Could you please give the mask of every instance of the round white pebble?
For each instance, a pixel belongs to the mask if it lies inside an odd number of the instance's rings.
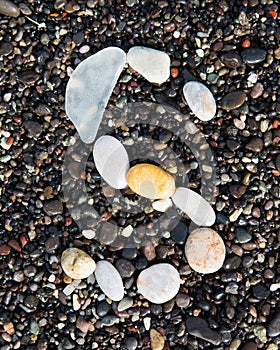
[[[178,272],[172,265],[165,263],[161,263],[152,266],[142,271],[138,277],[137,282],[138,292],[142,294],[145,298],[154,303],[157,304],[165,303],[171,299],[178,293],[180,286],[180,276]]]
[[[62,268],[67,275],[74,279],[82,279],[86,278],[91,275],[94,271],[96,267],[95,261],[86,253],[82,250],[77,248],[67,248],[62,254],[61,260],[61,264]]]

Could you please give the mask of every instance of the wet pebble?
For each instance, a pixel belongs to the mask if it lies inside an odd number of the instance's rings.
[[[0,56],[6,56],[10,54],[13,50],[13,45],[9,42],[1,42],[0,47]]]
[[[257,299],[262,300],[267,299],[270,294],[270,291],[265,286],[261,284],[256,284],[258,285],[253,286],[253,290],[252,288],[253,294]]]
[[[242,64],[242,60],[240,55],[234,52],[229,52],[225,54],[220,58],[226,67],[231,68],[236,68],[241,66]]]
[[[261,152],[263,148],[263,140],[257,137],[253,137],[245,146],[245,148],[251,151],[256,152]]]
[[[280,312],[274,314],[272,320],[269,322],[268,327],[268,335],[271,337],[277,337],[280,333]]]
[[[186,322],[186,326],[189,333],[194,336],[207,341],[214,345],[218,345],[220,344],[222,340],[221,335],[217,332],[209,328],[207,322],[203,319],[199,317],[189,317]]]
[[[226,96],[225,95],[221,101],[221,108],[226,109],[224,110],[229,111],[240,107],[241,106],[242,106],[246,99],[246,95],[245,92],[237,90],[229,93]]]
[[[252,89],[250,93],[250,96],[254,99],[255,99],[259,98],[262,94],[264,90],[264,88],[262,84],[261,83],[257,83]]]
[[[261,62],[265,60],[266,56],[266,51],[262,49],[256,48],[248,48],[241,52],[241,55],[244,63],[247,64],[256,64]]]
[[[128,260],[124,259],[120,259],[116,261],[116,268],[120,274],[122,278],[128,278],[132,276],[135,270],[135,268],[132,263]]]
[[[151,349],[154,350],[162,350],[164,348],[165,340],[161,333],[154,329],[151,329],[150,333]]]
[[[246,344],[239,349],[241,350],[257,350],[257,344],[253,342],[250,342]]]
[[[63,214],[63,206],[61,202],[57,200],[49,200],[51,201],[47,201],[44,205],[44,211],[45,211],[47,215],[52,216],[60,214]]]
[[[2,14],[11,17],[17,17],[20,15],[20,11],[18,7],[12,2],[8,0],[0,0],[0,14]]]

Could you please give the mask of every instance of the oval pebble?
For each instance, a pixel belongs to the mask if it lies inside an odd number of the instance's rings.
[[[77,248],[67,248],[62,254],[61,260],[61,264],[62,268],[66,274],[70,277],[74,279],[82,279],[86,278],[92,274],[95,270],[96,266],[95,261],[86,253],[82,250]]]
[[[132,191],[144,197],[151,199],[164,199],[172,196],[175,191],[175,182],[172,176],[165,171],[159,167],[151,164],[138,164],[129,169],[127,176],[127,182]]]
[[[12,2],[8,0],[0,0],[0,14],[2,14],[11,17],[17,17],[20,15],[20,11],[18,7]]]
[[[137,284],[138,292],[142,294],[146,299],[156,304],[164,303],[168,301],[174,297],[178,293],[180,286],[180,276],[178,272],[172,265],[165,263],[161,263],[152,266],[142,271],[138,277]]]
[[[185,254],[189,264],[192,269],[200,273],[212,273],[218,271],[222,267],[225,257],[226,252],[224,243],[221,237],[214,230],[207,228],[198,228],[193,231],[189,236],[186,242],[185,249]]]
[[[124,296],[124,288],[122,280],[120,275],[116,268],[109,262],[105,260],[102,260],[98,262],[97,261],[95,273],[96,280],[99,286],[105,295],[109,297],[112,301],[120,301]]]
[[[127,54],[127,61],[130,66],[150,82],[160,84],[164,83],[169,77],[170,73],[170,59],[168,55],[164,52],[146,47],[140,46],[135,46],[130,49]]]
[[[129,169],[129,158],[125,148],[117,139],[111,136],[106,135],[99,138],[95,143],[93,150],[93,156],[96,167],[102,178],[111,186],[117,189],[121,189],[126,187],[127,183],[126,176]]]
[[[187,188],[180,187],[176,189],[176,190],[172,197],[174,204],[181,210],[189,216],[192,221],[196,224],[200,226],[211,226],[215,223],[216,217],[215,212],[211,206],[202,196],[195,192]]]
[[[211,92],[206,86],[199,82],[193,81],[189,81],[184,85],[183,89],[183,93],[187,103],[192,111],[200,120],[204,121],[208,121],[212,119],[216,113],[216,103],[214,98]]]
[[[236,90],[237,91],[233,91],[224,96],[222,100],[221,101],[221,108],[226,109],[224,110],[229,111],[235,109],[239,107],[245,102],[246,98],[246,94],[244,91]]]
[[[256,48],[248,48],[241,52],[242,60],[243,58],[244,63],[251,65],[259,63],[265,60],[266,56],[266,51],[262,49]]]
[[[65,105],[66,113],[75,126],[83,142],[90,143],[94,141],[107,104],[111,94],[122,71],[126,62],[126,55],[124,51],[116,47],[108,47],[85,59],[78,65],[70,77],[66,88]]]

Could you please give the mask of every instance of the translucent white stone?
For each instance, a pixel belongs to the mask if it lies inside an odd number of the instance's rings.
[[[200,273],[212,273],[218,271],[222,266],[224,262],[226,252],[224,243],[221,237],[213,230],[209,228],[198,228],[191,232],[186,242],[185,249],[185,254],[189,264],[192,269]]]
[[[126,55],[124,51],[116,47],[108,47],[87,58],[78,65],[69,79],[66,89],[66,96],[65,103],[66,113],[74,124],[83,142],[88,143],[94,142],[102,117],[110,96],[113,90],[126,62]]]
[[[97,261],[95,273],[96,280],[99,286],[106,296],[108,296],[111,300],[116,301],[120,301],[124,296],[124,288],[122,280],[120,275],[116,268],[109,262],[105,260],[102,260],[98,262]]]
[[[126,150],[122,144],[115,138],[111,136],[106,135],[101,137],[95,142],[93,150],[93,156],[96,167],[98,171],[104,180],[111,186],[117,189],[121,189],[127,187],[127,182],[126,177],[129,167],[129,159]]]
[[[156,210],[160,212],[164,212],[171,207],[172,207],[172,202],[170,198],[165,198],[167,199],[162,199],[155,201],[152,203],[152,207]]]
[[[188,215],[193,222],[199,226],[212,226],[216,220],[216,216],[214,211],[210,204],[199,194],[187,188],[182,187],[178,187],[172,197],[174,204],[181,210]]]
[[[141,46],[136,46],[131,48],[128,52],[127,57],[127,61],[131,67],[145,78],[152,83],[162,84],[169,78],[170,74],[170,59],[168,55],[164,52],[157,50]]]
[[[159,304],[164,303],[168,301],[174,297],[178,293],[180,286],[180,276],[178,272],[172,265],[165,263],[161,263],[152,266],[142,271],[138,277],[137,282],[138,292],[142,294],[145,298],[154,303]]]
[[[216,112],[216,103],[214,98],[211,92],[206,86],[201,83],[194,81],[190,81],[185,84],[183,88],[183,93],[187,103],[192,111],[200,120],[205,121],[209,121],[215,116]]]
[[[95,261],[86,253],[82,250],[77,248],[67,248],[62,254],[61,260],[61,264],[62,268],[66,274],[72,278],[77,279],[82,279],[86,278],[93,273],[96,267]]]

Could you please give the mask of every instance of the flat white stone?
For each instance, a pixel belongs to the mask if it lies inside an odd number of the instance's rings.
[[[94,141],[105,109],[111,94],[122,71],[126,62],[126,55],[124,51],[116,47],[108,47],[87,58],[78,65],[71,76],[67,84],[66,91],[65,106],[67,114],[75,126],[83,142],[90,143]]]
[[[152,266],[142,271],[138,277],[137,282],[138,292],[142,294],[145,298],[154,303],[157,304],[165,303],[171,299],[178,293],[180,286],[180,276],[178,272],[172,265],[165,263],[161,263]]]
[[[168,55],[164,52],[157,50],[141,46],[135,46],[130,49],[127,54],[127,61],[130,66],[150,82],[160,84],[164,83],[170,76],[170,59]]]
[[[214,98],[211,92],[206,86],[201,83],[194,81],[190,81],[185,84],[183,88],[183,93],[187,103],[192,111],[200,120],[205,121],[209,121],[215,116],[216,112],[216,103]]]
[[[120,275],[116,268],[109,262],[105,260],[102,260],[98,262],[97,261],[95,273],[96,280],[99,286],[105,295],[109,297],[112,301],[120,301],[124,296],[124,288],[122,280]]]
[[[62,268],[66,274],[72,278],[77,279],[82,279],[86,278],[93,273],[96,267],[95,261],[86,253],[82,250],[77,248],[67,248],[62,254],[61,260],[61,264]]]
[[[102,178],[111,186],[117,189],[121,189],[126,187],[127,183],[126,176],[130,166],[129,161],[128,155],[123,145],[115,138],[111,136],[106,135],[101,137],[95,142],[93,150],[93,156],[96,167]]]
[[[218,271],[222,266],[224,262],[226,251],[224,243],[221,237],[213,230],[209,228],[198,228],[191,232],[186,242],[185,247],[185,254],[189,264],[192,269],[200,273],[212,273]]]
[[[215,212],[211,206],[202,196],[195,192],[187,188],[182,187],[178,187],[172,197],[174,204],[181,210],[188,215],[193,222],[199,226],[211,226],[215,223],[216,217]]]
[[[164,212],[171,207],[172,207],[172,202],[170,198],[165,198],[167,199],[162,199],[155,201],[152,203],[152,207],[156,210],[160,212]]]

